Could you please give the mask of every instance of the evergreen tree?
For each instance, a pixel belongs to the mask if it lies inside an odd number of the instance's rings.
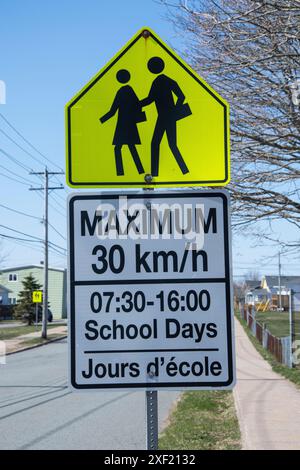
[[[36,304],[32,300],[32,295],[33,291],[37,290],[41,290],[41,286],[33,276],[31,272],[28,276],[26,276],[22,282],[23,286],[23,290],[19,294],[18,303],[15,309],[15,317],[24,321],[29,325],[33,324],[35,320]]]

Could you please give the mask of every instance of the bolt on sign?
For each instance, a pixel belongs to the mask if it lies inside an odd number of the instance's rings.
[[[129,187],[194,185],[205,186],[222,186],[227,184],[230,178],[229,155],[229,107],[226,101],[214,90],[187,64],[149,28],[143,28],[73,98],[66,106],[67,182],[71,187]]]
[[[226,190],[192,190],[160,191],[154,193],[128,192],[121,195],[112,193],[94,194],[74,194],[69,197],[68,204],[69,245],[68,254],[70,341],[71,386],[76,389],[136,389],[191,388],[198,389],[233,388],[235,378],[232,327],[232,313],[229,199]]]
[[[41,303],[42,301],[42,291],[33,291],[32,294],[32,302],[35,303]]]

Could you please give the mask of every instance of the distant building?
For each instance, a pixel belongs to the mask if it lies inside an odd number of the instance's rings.
[[[43,286],[43,275],[44,269],[42,265],[26,265],[17,267],[1,269],[0,274],[0,283],[2,287],[9,290],[7,298],[5,297],[7,304],[17,304],[19,293],[23,288],[22,281],[30,274],[32,274],[36,281]],[[57,268],[49,268],[48,293],[49,307],[52,312],[54,319],[67,318],[66,291],[66,270]]]
[[[246,292],[245,299],[245,303],[249,304],[250,305],[255,305],[263,302],[264,304],[269,298],[269,294],[267,290],[268,289],[264,289],[259,286],[247,291]]]
[[[280,307],[280,295],[281,297],[281,308],[286,311],[289,310],[290,292],[292,293],[292,307],[293,311],[300,312],[300,276],[281,276],[280,282],[281,286],[279,289],[279,277],[277,276],[264,276],[260,284],[258,281],[245,281],[246,288],[245,293],[245,303],[251,305],[256,305],[268,302],[267,310],[278,310]]]
[[[280,282],[281,286],[279,293],[279,276],[264,276],[262,280],[262,287],[267,290],[270,298],[274,308],[279,307],[279,296],[281,292],[281,304],[284,309],[288,311],[289,305],[289,296],[291,290],[292,292],[292,307],[293,311],[300,312],[300,276],[281,276]]]
[[[245,290],[250,290],[254,289],[262,287],[261,286],[261,281],[259,280],[245,280],[243,285]]]

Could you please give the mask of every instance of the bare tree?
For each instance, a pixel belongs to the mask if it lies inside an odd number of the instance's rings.
[[[244,276],[245,280],[252,281],[257,281],[259,285],[260,283],[261,276],[259,272],[255,270],[249,270]]]
[[[237,0],[181,0],[172,4],[167,0],[160,0],[168,9],[168,18],[172,20],[177,31],[182,33],[188,44],[186,59],[231,105],[231,139],[232,181],[229,187],[233,198],[234,221],[236,225],[262,220],[286,219],[300,227],[300,209],[298,179],[300,175],[300,122],[299,107],[300,83],[300,0],[267,0],[263,1]]]

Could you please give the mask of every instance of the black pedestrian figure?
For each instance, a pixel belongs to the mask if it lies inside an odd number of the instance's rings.
[[[118,176],[124,175],[124,172],[122,158],[122,145],[128,145],[130,151],[139,174],[141,174],[145,172],[135,145],[141,144],[137,127],[137,123],[147,120],[145,114],[142,110],[139,100],[131,86],[125,85],[118,90],[110,110],[99,119],[102,124],[115,115],[118,110],[118,116],[116,128],[113,139],[113,145],[115,145],[115,150],[116,170]],[[130,80],[130,73],[124,69],[117,72],[116,77],[119,82],[125,84]]]
[[[155,102],[158,115],[151,143],[151,172],[152,176],[158,176],[159,170],[159,160],[160,144],[164,134],[166,132],[169,146],[183,174],[189,173],[189,171],[177,146],[177,134],[176,125],[178,120],[188,116],[192,113],[188,104],[184,103],[185,97],[177,82],[165,75],[160,73],[164,70],[165,65],[163,60],[158,57],[153,57],[148,62],[148,68],[151,73],[156,74],[160,74],[153,82],[149,94],[147,98],[141,100],[142,107]],[[173,92],[177,96],[177,100],[174,104]]]

